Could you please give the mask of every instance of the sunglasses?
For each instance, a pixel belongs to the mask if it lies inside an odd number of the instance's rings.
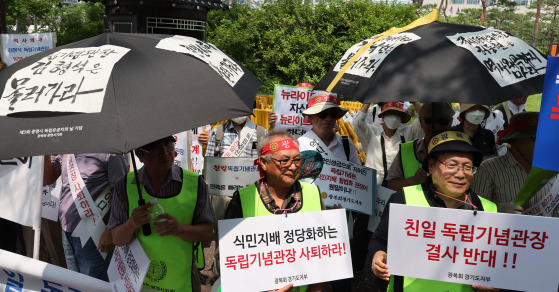
[[[440,125],[446,126],[447,125],[451,122],[451,119],[441,118],[434,118],[436,119],[430,118],[425,118],[423,119],[425,123],[430,125],[434,122]]]
[[[317,114],[318,117],[322,119],[326,119],[328,116],[333,119],[337,119],[338,116],[336,111],[334,110],[325,110]]]

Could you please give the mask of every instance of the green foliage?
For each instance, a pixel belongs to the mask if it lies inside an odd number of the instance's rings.
[[[60,0],[4,0],[6,15],[6,24],[12,26],[16,26],[20,33],[28,33],[28,26],[35,23],[35,26],[42,27],[46,19],[52,10],[60,4]]]
[[[314,4],[291,0],[278,0],[261,3],[256,9],[234,3],[229,11],[211,11],[208,16],[208,25],[207,40],[243,64],[264,82],[261,92],[272,93],[274,84],[294,85],[301,82],[316,84],[353,44],[394,27],[400,27],[408,24],[418,18],[413,5],[388,5],[361,0],[347,2],[339,0],[333,0]]]
[[[105,13],[105,8],[103,4],[99,3],[85,2],[87,3],[77,3],[63,6],[55,12],[60,19],[57,33],[58,39],[58,46],[73,42],[98,35],[104,32],[103,16]]]

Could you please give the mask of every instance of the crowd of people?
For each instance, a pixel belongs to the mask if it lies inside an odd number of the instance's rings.
[[[336,96],[328,92],[316,91],[302,114],[312,121],[312,129],[298,138],[273,128],[278,118],[274,113],[270,115],[270,130],[254,124],[247,116],[232,119],[215,127],[211,134],[200,133],[198,139],[205,147],[205,156],[220,157],[252,157],[258,160],[261,178],[249,186],[234,192],[232,197],[210,194],[203,176],[174,165],[175,139],[171,136],[147,144],[133,151],[144,167],[132,173],[128,156],[115,154],[65,154],[45,157],[44,185],[49,185],[61,176],[62,190],[60,200],[59,223],[43,219],[43,243],[49,248],[40,252],[42,260],[103,280],[108,281],[107,270],[114,248],[138,239],[152,263],[144,282],[144,288],[156,291],[201,291],[194,253],[198,242],[216,241],[215,259],[206,259],[213,262],[213,279],[220,278],[217,220],[326,210],[318,186],[298,181],[302,163],[301,150],[314,150],[325,156],[360,164],[358,149],[366,154],[364,165],[377,170],[377,183],[394,191],[374,232],[367,231],[369,216],[360,213],[346,211],[350,230],[353,271],[366,269],[375,275],[378,291],[402,291],[406,289],[438,289],[442,291],[495,291],[499,289],[475,285],[471,286],[392,275],[386,261],[390,203],[491,212],[519,213],[536,205],[548,193],[555,179],[550,180],[525,206],[517,206],[510,203],[518,193],[531,169],[538,116],[538,112],[524,112],[525,98],[511,100],[493,110],[490,105],[462,104],[457,114],[450,103],[413,103],[413,110],[405,109],[404,102],[389,102],[376,105],[374,113],[366,103],[352,118],[359,145],[336,133],[336,121],[348,114]],[[112,193],[112,202],[103,210],[92,208],[93,214],[104,219],[100,230],[84,237],[89,217],[78,205],[76,198],[82,196],[89,205],[97,206],[108,193]],[[350,278],[298,287],[290,284],[276,291],[323,291],[327,285],[333,291],[352,291]],[[26,249],[31,257],[33,237],[29,230],[23,240],[26,248],[16,248],[16,244],[7,245],[4,238],[2,248],[16,252]],[[372,259],[372,267],[363,267],[368,254]],[[558,217],[558,211],[556,207],[548,216]],[[500,119],[504,123],[490,123],[489,119]],[[496,125],[497,136],[488,124]],[[161,208],[161,214],[155,214],[156,208]]]

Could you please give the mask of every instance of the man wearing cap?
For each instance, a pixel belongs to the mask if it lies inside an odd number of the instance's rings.
[[[486,198],[498,204],[500,212],[515,213],[519,213],[525,209],[528,213],[533,213],[531,208],[536,208],[549,194],[556,177],[548,181],[522,208],[512,204],[510,204],[517,196],[532,168],[532,163],[539,112],[522,112],[512,117],[507,128],[498,133],[499,137],[497,143],[506,142],[510,144],[511,148],[505,155],[486,160],[481,165],[472,183],[472,189]],[[548,216],[559,217],[559,211],[557,207],[551,208],[543,208],[539,212],[535,212],[543,216]]]
[[[528,96],[523,97],[515,98],[502,103],[495,108],[495,113],[499,115],[504,121],[503,128],[507,128],[511,118],[515,115],[522,112],[526,112],[525,106]]]
[[[459,116],[462,121],[461,123],[453,127],[452,130],[456,131],[465,132],[472,140],[473,146],[482,152],[484,159],[489,157],[495,155],[495,138],[492,131],[485,129],[480,125],[488,118],[491,112],[490,111],[489,106],[477,104],[461,104],[460,109],[460,114]]]
[[[451,126],[453,116],[455,112],[449,103],[434,103],[428,102],[423,104],[419,110],[419,121],[424,133],[424,138],[400,144],[400,149],[391,166],[386,177],[387,187],[394,190],[399,190],[404,187],[418,184],[425,181],[427,173],[421,168],[421,164],[427,154],[427,141],[430,141],[433,132],[445,130],[449,130]]]
[[[211,240],[213,233],[214,216],[208,197],[206,184],[200,175],[174,165],[175,151],[174,153],[175,141],[172,135],[143,146],[134,151],[144,166],[137,172],[137,180],[133,172],[120,179],[115,187],[109,225],[115,244],[119,246],[129,243],[137,237],[151,262],[143,284],[144,288],[160,291],[200,291],[200,284],[198,280],[198,272],[194,265],[193,243]],[[146,236],[141,230],[142,225],[151,223],[152,233]],[[138,182],[142,191],[142,198],[151,203],[139,206]],[[154,218],[150,215],[156,207],[163,213]]]
[[[422,163],[422,169],[431,175],[421,184],[405,187],[391,196],[386,205],[379,224],[370,240],[369,251],[373,258],[371,267],[375,276],[385,281],[384,285],[388,285],[388,291],[496,291],[491,288],[477,285],[469,285],[428,280],[393,275],[389,274],[389,267],[386,261],[386,254],[387,250],[390,212],[391,203],[419,206],[478,211],[493,212],[497,211],[495,204],[479,196],[470,189],[470,183],[482,159],[482,153],[472,146],[469,138],[465,133],[452,131],[443,131],[435,134],[428,144],[428,153]],[[410,265],[422,268],[412,262]]]
[[[242,218],[304,212],[320,211],[325,209],[317,186],[297,181],[300,174],[300,169],[302,162],[298,144],[290,134],[280,131],[271,130],[268,136],[260,141],[259,152],[259,166],[262,171],[262,178],[253,184],[234,193],[226,212],[225,219]],[[323,291],[323,283],[318,283],[302,287],[296,287],[290,291]],[[289,289],[288,285],[284,289]]]
[[[366,122],[367,114],[370,104],[364,104],[354,118],[353,123],[355,132],[366,155],[366,166],[377,170],[377,185],[382,183],[399,149],[401,143],[423,137],[423,132],[417,119],[412,125],[405,125],[412,117],[403,108],[403,103],[397,102],[388,102],[383,104],[381,111],[378,116],[383,121],[380,126],[371,126]]]

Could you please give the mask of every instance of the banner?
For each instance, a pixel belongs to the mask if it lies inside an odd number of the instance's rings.
[[[48,219],[54,221],[58,221],[58,214],[60,201],[60,197],[62,185],[62,182],[60,176],[53,184],[47,186],[43,186],[42,191],[43,189],[42,196],[42,213],[41,211],[42,218]]]
[[[375,210],[374,214],[369,217],[368,228],[369,231],[374,232],[379,223],[385,208],[387,202],[391,195],[395,193],[395,191],[378,185],[376,186],[375,201]]]
[[[559,145],[559,136],[555,134],[559,126],[559,57],[549,57],[545,76],[539,117],[538,122],[536,140],[532,166],[548,170],[559,171],[559,155],[557,155],[557,149]]]
[[[206,129],[206,133],[211,134],[211,127],[208,125],[192,129],[191,140],[190,147],[186,145],[188,145],[188,136],[187,138],[188,131],[186,131],[173,135],[176,141],[175,150],[177,153],[174,164],[181,167],[185,169],[189,169],[188,160],[188,153],[186,150],[188,147],[190,150],[190,158],[193,167],[193,171],[199,174],[202,174],[203,167],[204,161],[204,157],[202,151],[202,146],[198,140],[198,133],[204,132],[204,128]]]
[[[312,128],[312,127],[309,117],[303,117],[302,112],[306,110],[308,106],[308,101],[313,94],[311,88],[307,88],[294,86],[275,85],[274,90],[274,106],[273,111],[277,114],[278,118],[275,125],[275,129],[286,131],[297,138],[303,135]]]
[[[109,292],[111,289],[108,282],[102,281],[95,278],[30,258],[2,250],[0,250],[0,291],[15,291],[28,292],[32,291],[51,292]]]
[[[150,261],[143,249],[137,238],[129,244],[115,247],[113,255],[107,271],[111,288],[113,292],[123,291],[130,292],[137,292],[141,291],[144,279],[150,264]]]
[[[46,51],[55,47],[56,41],[56,33],[35,33],[31,34],[2,34],[2,59],[9,66],[22,59],[40,52]]]
[[[477,212],[477,216],[473,211],[439,208],[411,206],[391,203],[389,221],[387,262],[391,274],[426,279],[467,284],[477,284],[495,288],[510,289],[524,291],[557,291],[559,282],[557,275],[559,264],[557,256],[557,247],[559,243],[559,219],[531,216],[483,212]]]
[[[325,205],[332,206],[335,204],[341,204],[344,208],[370,215],[374,213],[374,203],[373,198],[375,197],[376,185],[376,170],[368,167],[352,163],[346,160],[339,160],[330,156],[323,156],[323,168],[321,173],[314,182],[309,178],[302,180],[306,182],[315,184],[319,187]]]
[[[219,235],[221,278],[221,283],[224,291],[266,291],[280,288],[292,283],[296,286],[312,284],[353,277],[351,258],[345,211],[342,209],[282,215],[223,220],[219,220]]]
[[[205,157],[204,165],[205,171],[205,178],[208,185],[209,193],[217,195],[232,196],[234,192],[256,182],[260,177],[258,170],[258,165],[255,165],[256,158],[249,158],[245,157],[241,158],[221,157]]]
[[[0,160],[0,206],[5,206],[0,213],[0,217],[27,226],[33,227],[35,218],[41,212],[39,202],[39,193],[42,188],[42,179],[43,156],[34,156],[32,157],[23,157]]]

